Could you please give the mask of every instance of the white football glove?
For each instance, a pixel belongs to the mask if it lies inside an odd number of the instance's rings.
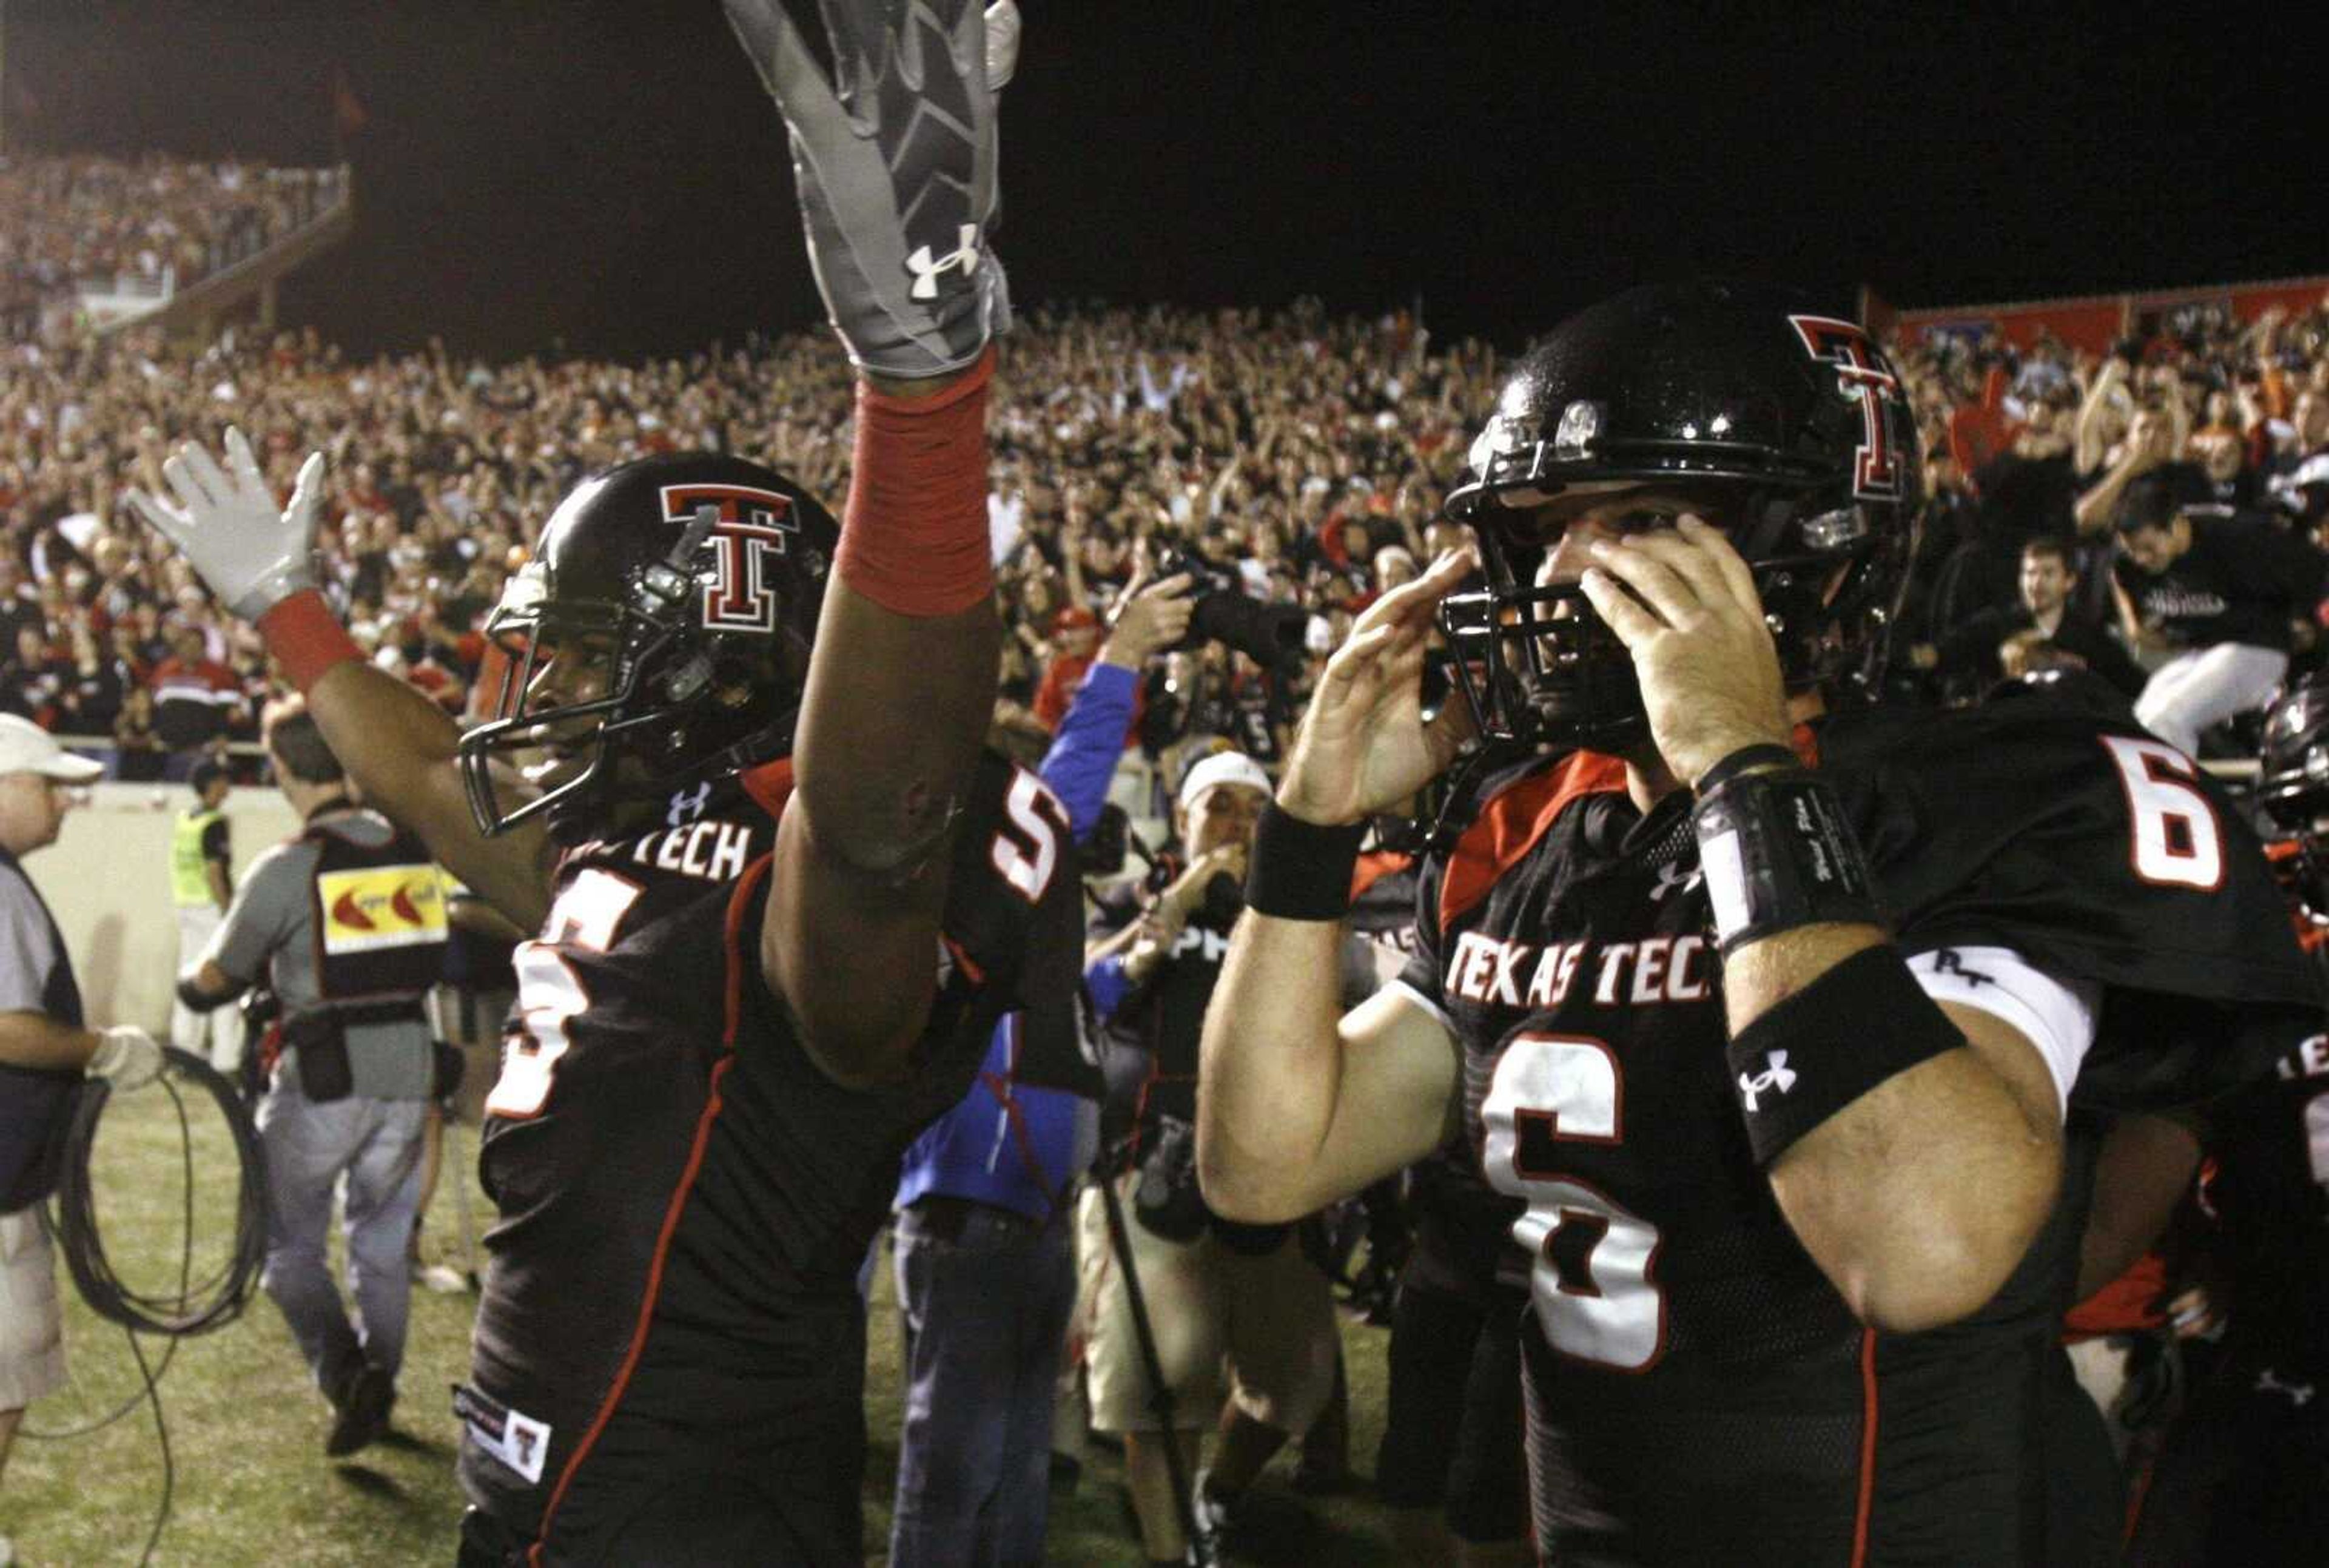
[[[158,1076],[165,1064],[161,1046],[147,1032],[132,1025],[114,1025],[99,1031],[100,1044],[86,1063],[86,1076],[108,1081],[115,1091],[128,1091],[142,1088]]]
[[[831,73],[820,66],[779,0],[724,0],[730,23],[787,124],[812,263],[830,318],[856,366],[900,380],[937,377],[968,366],[1010,323],[1007,286],[988,241],[997,210],[995,92],[1015,65],[1019,17],[1010,0],[984,14],[976,0],[818,0],[834,61]]]
[[[218,599],[245,621],[253,621],[281,600],[316,584],[312,565],[313,540],[324,468],[323,454],[312,451],[299,469],[289,506],[279,513],[244,435],[231,428],[226,437],[227,467],[223,469],[199,444],[184,444],[163,464],[163,472],[182,504],[177,508],[136,489],[127,498],[142,518],[178,549]]]

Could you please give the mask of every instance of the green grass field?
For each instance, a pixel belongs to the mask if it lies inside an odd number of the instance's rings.
[[[178,1342],[160,1387],[175,1474],[168,1523],[151,1560],[158,1564],[348,1566],[450,1562],[460,1500],[452,1472],[457,1434],[446,1393],[465,1373],[473,1297],[416,1291],[394,1435],[349,1461],[331,1462],[320,1451],[328,1416],[272,1303],[257,1296],[243,1318],[215,1333]],[[20,1563],[91,1565],[137,1563],[164,1493],[161,1447],[127,1335],[94,1316],[76,1296],[60,1261],[73,1383],[29,1412],[0,1489],[0,1531],[14,1538]],[[184,1188],[179,1126],[167,1094],[152,1089],[108,1110],[93,1159],[104,1241],[116,1274],[139,1292],[174,1289],[183,1255]],[[1246,1562],[1364,1564],[1394,1563],[1386,1515],[1367,1494],[1298,1502],[1282,1491],[1283,1458],[1262,1483],[1272,1527]],[[883,1561],[898,1430],[898,1332],[885,1255],[870,1323],[867,1412],[872,1457],[864,1497],[869,1563]],[[1090,1450],[1079,1488],[1053,1495],[1051,1561],[1074,1564],[1131,1564],[1144,1561],[1126,1519],[1115,1456]],[[194,1113],[195,1277],[210,1272],[223,1256],[231,1214],[231,1151],[214,1108],[189,1095]],[[1345,1321],[1354,1463],[1370,1470],[1383,1405],[1382,1331]],[[430,1259],[460,1261],[449,1145],[448,1171],[430,1211],[423,1250]],[[38,1441],[27,1434],[80,1428],[133,1401],[126,1417],[86,1436]],[[472,1211],[480,1225],[488,1214],[470,1179]],[[474,1163],[475,1138],[463,1130],[459,1153]],[[146,1339],[149,1360],[166,1352],[167,1341]]]

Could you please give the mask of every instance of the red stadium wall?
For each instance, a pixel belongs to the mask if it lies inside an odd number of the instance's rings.
[[[2293,314],[2310,308],[2329,294],[2329,275],[2143,292],[2008,303],[1896,309],[1872,289],[1862,290],[1862,322],[1881,336],[1893,333],[1902,343],[1914,344],[1931,335],[1994,333],[2015,347],[2027,347],[2045,330],[2074,347],[2104,354],[2120,338],[2139,329],[2147,335],[2180,308],[2211,306],[2229,310],[2235,320],[2251,321],[2275,304]]]

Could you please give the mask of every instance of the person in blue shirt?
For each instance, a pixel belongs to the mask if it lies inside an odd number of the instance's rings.
[[[1032,1007],[999,1022],[976,1086],[908,1149],[895,1201],[895,1281],[905,1337],[905,1406],[890,1543],[895,1567],[1040,1563],[1047,1525],[1053,1388],[1076,1292],[1070,1194],[1096,1150],[1099,1077],[1083,1052],[1075,996],[1061,996],[1054,1008]],[[1064,813],[1074,844],[1092,834],[1133,720],[1140,674],[1148,658],[1183,637],[1192,609],[1186,576],[1177,576],[1128,591],[1108,637],[1063,716],[1038,773],[1051,798],[1026,800],[1025,810]]]

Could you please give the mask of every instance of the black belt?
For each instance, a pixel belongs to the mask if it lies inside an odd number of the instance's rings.
[[[406,1023],[426,1025],[429,1021],[423,998],[416,997],[374,1001],[350,1003],[325,1002],[316,1006],[300,1009],[300,1018],[326,1017],[344,1027]]]

